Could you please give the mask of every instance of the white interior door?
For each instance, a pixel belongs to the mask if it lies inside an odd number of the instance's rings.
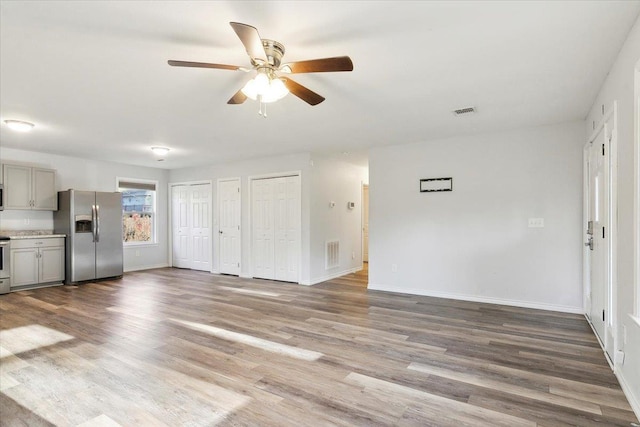
[[[240,179],[218,181],[218,186],[219,232],[219,269],[220,273],[225,274],[240,275],[241,247],[241,218]]]
[[[198,184],[190,186],[190,204],[191,226],[190,231],[192,250],[191,268],[196,270],[211,271],[211,226],[210,222],[211,218],[211,184]]]
[[[365,184],[363,187],[363,193],[362,208],[363,212],[362,216],[363,220],[363,262],[368,262],[369,235],[369,186]]]
[[[189,186],[186,185],[172,186],[172,242],[173,266],[180,268],[191,268],[190,235],[189,206]]]
[[[299,282],[300,241],[301,229],[301,215],[300,176],[289,176],[255,180],[252,181],[252,238],[253,272],[254,277],[293,282]]]

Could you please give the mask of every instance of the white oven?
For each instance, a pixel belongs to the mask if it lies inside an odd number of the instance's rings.
[[[0,294],[8,293],[10,290],[10,240],[0,240]]]

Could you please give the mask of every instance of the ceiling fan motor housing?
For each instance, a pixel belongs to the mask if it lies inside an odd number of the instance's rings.
[[[280,66],[281,60],[285,52],[284,45],[276,41],[268,39],[261,39],[267,58],[268,63],[277,69]]]

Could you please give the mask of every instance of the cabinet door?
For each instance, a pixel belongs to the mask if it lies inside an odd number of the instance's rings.
[[[64,280],[64,247],[46,247],[39,249],[39,275],[38,280],[40,283],[59,282]]]
[[[4,191],[5,203],[4,205],[5,209],[31,209],[32,192],[31,172],[31,168],[26,166],[3,164]]]
[[[32,177],[32,209],[37,210],[44,210],[53,211],[57,210],[57,196],[55,180],[55,170],[37,168],[33,168]]]
[[[34,284],[38,283],[39,279],[38,268],[38,248],[28,248],[24,249],[11,249],[11,287],[15,287],[20,286]]]

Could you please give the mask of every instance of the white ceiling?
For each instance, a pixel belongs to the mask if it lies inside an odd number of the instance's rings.
[[[640,1],[464,2],[338,1],[214,1],[30,1],[4,1],[0,2],[0,120],[19,119],[34,122],[37,127],[30,134],[18,134],[0,126],[0,146],[156,167],[175,168],[298,152],[333,153],[349,151],[355,161],[361,160],[368,147],[422,141],[434,138],[583,119],[640,10]],[[268,119],[257,116],[258,104],[250,100],[239,106],[225,104],[250,76],[237,71],[168,67],[169,59],[249,66],[248,55],[229,24],[232,20],[256,26],[262,37],[280,41],[286,48],[284,62],[349,54],[354,63],[354,72],[294,75],[293,79],[326,97],[326,101],[314,108],[291,95],[268,107]],[[165,162],[158,163],[148,148],[153,145],[169,146],[172,150]],[[450,110],[473,105],[479,110],[474,116],[455,117]]]

